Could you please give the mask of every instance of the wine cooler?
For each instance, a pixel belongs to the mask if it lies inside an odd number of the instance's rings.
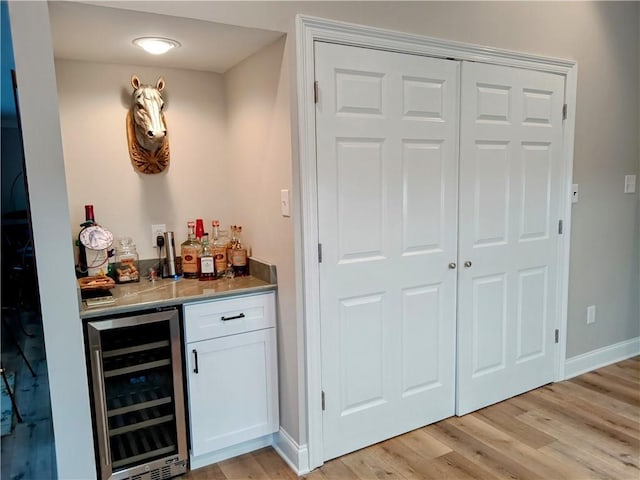
[[[99,477],[103,480],[160,480],[178,475],[186,472],[187,456],[179,316],[176,308],[133,316],[90,321],[86,327],[89,347],[97,446],[100,468]]]

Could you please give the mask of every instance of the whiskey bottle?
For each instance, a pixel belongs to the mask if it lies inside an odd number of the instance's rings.
[[[192,279],[199,278],[199,264],[198,259],[202,246],[195,236],[194,229],[195,231],[195,222],[189,220],[188,225],[188,239],[181,244],[181,253],[183,277]]]
[[[236,240],[231,251],[232,258],[231,260],[236,277],[239,276],[248,275],[247,254],[247,249],[243,246],[241,238],[242,233],[242,229],[241,225],[236,227],[235,236]]]
[[[208,237],[208,233],[204,233],[202,243],[202,251],[199,258],[200,272],[199,276],[199,280],[203,281],[215,279],[215,268],[214,259],[209,242]]]
[[[84,277],[88,275],[87,256],[86,248],[85,247],[80,240],[80,233],[75,243],[78,247],[78,263],[76,266],[76,275],[79,277]],[[85,205],[85,222],[79,225],[82,227],[81,232],[88,227],[96,224],[94,214],[94,209],[93,205]]]
[[[227,265],[227,245],[221,239],[219,229],[219,220],[212,220],[212,233],[213,239],[212,252],[214,259],[215,273],[217,278],[224,277]]]

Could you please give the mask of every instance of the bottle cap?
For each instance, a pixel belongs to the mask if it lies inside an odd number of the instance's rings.
[[[202,238],[204,231],[203,219],[196,219],[196,228],[195,233],[197,238]]]
[[[95,222],[94,212],[94,208],[93,205],[85,205],[85,217],[86,221],[91,221]]]

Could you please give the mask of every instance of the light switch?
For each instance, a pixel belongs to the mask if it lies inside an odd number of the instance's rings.
[[[290,205],[289,190],[287,189],[282,189],[281,192],[281,213],[283,217],[290,217]]]
[[[624,193],[635,193],[636,191],[636,175],[626,175],[625,178]]]
[[[579,197],[579,188],[578,184],[573,184],[572,187],[572,195],[571,199],[572,203],[578,203]]]

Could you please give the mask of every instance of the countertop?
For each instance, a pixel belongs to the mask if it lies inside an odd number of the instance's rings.
[[[137,283],[133,283],[117,285],[110,291],[116,302],[107,305],[88,308],[85,302],[81,301],[80,317],[84,319],[116,314],[139,311],[146,309],[175,305],[237,295],[258,293],[277,289],[277,284],[262,280],[253,276],[244,276],[231,279],[222,279],[207,281],[200,281],[196,279],[160,279],[153,281],[144,279]]]

